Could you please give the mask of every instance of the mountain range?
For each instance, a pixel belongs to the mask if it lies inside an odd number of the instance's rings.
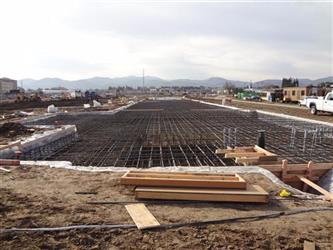
[[[107,77],[96,77],[71,81],[58,78],[43,78],[39,80],[26,78],[18,81],[18,85],[26,89],[50,88],[57,87],[64,87],[68,89],[79,89],[83,90],[90,89],[106,89],[109,87],[125,86],[136,87],[143,87],[143,81],[142,77],[134,76],[128,76],[126,77],[109,78]],[[225,82],[231,83],[237,87],[245,87],[249,85],[250,82],[234,80],[230,80],[220,77],[213,77],[203,80],[180,79],[168,80],[152,76],[146,76],[144,82],[145,87],[177,86],[194,86],[217,87],[222,87],[227,83]],[[301,86],[311,85],[316,85],[321,82],[333,81],[333,76],[313,80],[305,78],[298,78]],[[259,81],[252,83],[253,87],[260,87],[272,85],[276,85],[281,86],[282,79],[267,79],[265,80]]]

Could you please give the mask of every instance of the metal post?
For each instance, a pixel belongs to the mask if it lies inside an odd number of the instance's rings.
[[[260,130],[258,131],[259,133],[257,143],[259,147],[264,148],[265,148],[265,130]]]

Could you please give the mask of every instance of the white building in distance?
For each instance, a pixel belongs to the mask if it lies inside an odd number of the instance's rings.
[[[0,94],[3,94],[8,93],[12,90],[16,90],[17,88],[17,80],[13,80],[8,78],[0,78]]]

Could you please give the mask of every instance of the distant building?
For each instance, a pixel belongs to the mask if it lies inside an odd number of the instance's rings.
[[[307,96],[317,96],[317,87],[312,86],[308,86],[306,87],[289,87],[283,88],[283,101],[286,102],[297,102],[304,99]]]
[[[81,91],[79,90],[73,90],[75,91],[71,91],[70,94],[71,98],[81,98],[83,95]]]
[[[283,78],[282,81],[282,88],[297,87],[299,87],[299,83],[298,79],[291,78],[287,79],[288,78]]]
[[[271,102],[282,101],[283,97],[283,90],[279,88],[273,88],[269,89],[258,89],[254,91],[257,93],[258,93],[262,100],[268,101]]]
[[[12,90],[16,90],[17,88],[17,80],[13,80],[8,78],[0,78],[0,94],[3,94],[11,92]]]

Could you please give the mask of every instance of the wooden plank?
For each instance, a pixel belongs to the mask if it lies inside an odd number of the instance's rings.
[[[156,227],[160,225],[160,224],[156,219],[150,212],[144,204],[140,203],[141,204],[135,204],[125,205],[125,207],[127,211],[136,225],[138,229],[144,229]]]
[[[264,163],[265,162],[272,162],[276,161],[277,163],[278,159],[278,156],[276,155],[266,155],[264,156],[259,156],[259,161]]]
[[[195,175],[190,175],[174,174],[170,174],[164,175],[152,173],[153,174],[139,173],[128,173],[125,177],[132,177],[151,178],[162,178],[181,179],[192,179],[211,180],[233,180],[238,181],[239,179],[238,177],[232,176],[227,176],[201,175],[203,176]]]
[[[299,176],[298,178],[306,184],[319,192],[324,195],[327,200],[333,201],[333,194],[324,189],[318,185],[314,183],[308,179],[304,177]]]
[[[248,147],[236,147],[234,148],[235,152],[254,152],[254,147],[250,147],[252,146]]]
[[[255,157],[264,156],[266,155],[262,153],[252,152],[235,152],[233,153],[227,153],[225,154],[225,158],[229,158],[244,157]]]
[[[184,172],[176,171],[178,172],[162,171],[153,171],[141,170],[143,171],[137,170],[129,170],[131,171],[127,171],[127,173],[141,173],[162,174],[171,175],[175,174],[176,175],[178,174],[185,175],[206,176],[231,176],[233,177],[237,175],[238,174],[232,173],[224,173],[220,174],[216,173],[200,172]]]
[[[283,181],[287,183],[290,182],[300,182],[302,183],[299,178],[300,175],[295,175],[289,174],[285,176]],[[321,178],[317,177],[312,176],[311,178],[307,178],[313,182],[315,181],[319,181],[319,179]]]
[[[315,250],[316,248],[316,246],[314,242],[306,241],[305,239],[303,247],[304,250]]]
[[[200,173],[194,173],[186,172],[188,173],[178,172],[168,172],[160,173],[162,172],[142,171],[129,171],[120,178],[120,183],[124,185],[143,186],[161,186],[184,187],[192,187],[215,188],[244,189],[246,189],[246,181],[237,174],[219,175]]]
[[[242,157],[237,157],[235,160],[236,163],[246,164],[253,163],[258,163],[259,161],[259,157],[248,157],[240,158]]]
[[[194,179],[201,180],[218,180],[222,181],[223,180],[238,181],[239,179],[235,177],[215,177],[217,176],[207,177],[203,176],[201,177],[197,176],[193,176],[179,175],[171,176],[165,175],[167,176],[161,175],[163,176],[156,174],[158,175],[150,174],[146,175],[136,174],[129,174],[126,176],[123,177],[140,178],[154,178],[173,179],[187,179],[196,180]]]
[[[191,188],[187,189],[183,188],[163,188],[161,187],[157,188],[145,187],[135,188],[135,194],[137,199],[152,199],[175,200],[187,200],[208,201],[231,202],[249,202],[264,203],[268,202],[268,193],[260,187],[256,185],[248,185],[248,190],[233,190],[211,189],[197,189]]]
[[[262,153],[268,156],[277,156],[277,155],[273,153],[268,151],[268,150],[262,148],[257,145],[255,145],[254,148],[255,151],[261,153]]]
[[[255,152],[255,151],[253,147],[237,147],[233,148],[229,147],[226,149],[216,149],[215,153],[218,154],[234,153],[249,152]]]
[[[121,177],[120,183],[124,185],[143,186],[161,186],[184,187],[191,187],[214,188],[219,188],[242,189],[246,189],[246,181],[224,180],[211,180],[189,179],[179,179],[157,178],[151,178],[129,177]]]

